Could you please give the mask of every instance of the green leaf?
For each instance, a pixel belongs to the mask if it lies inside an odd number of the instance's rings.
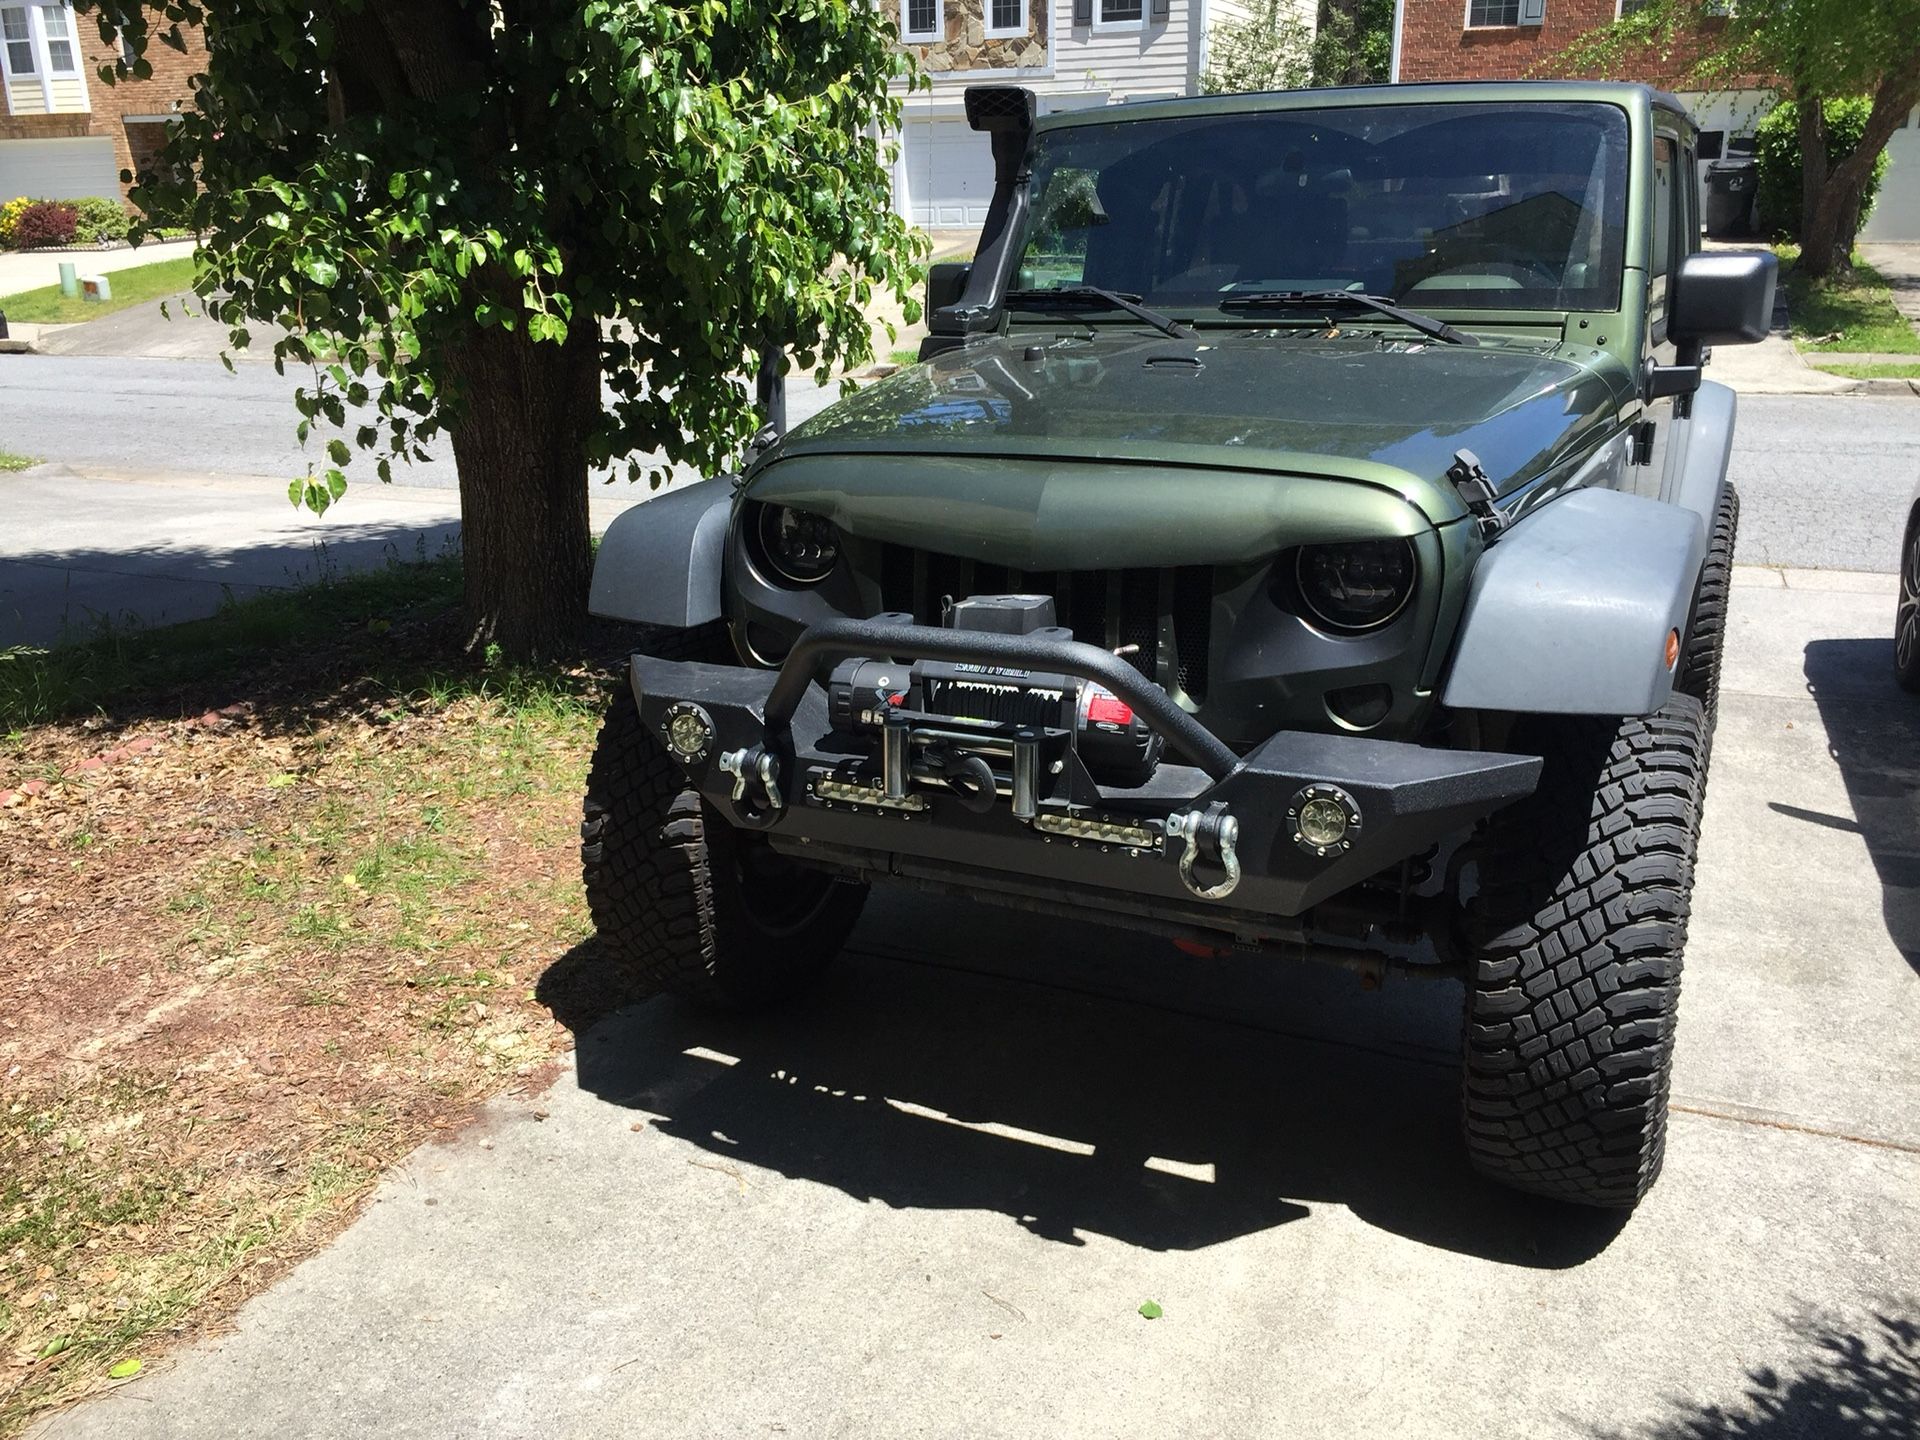
[[[137,1358],[128,1358],[117,1363],[110,1368],[107,1373],[109,1378],[118,1380],[130,1378],[139,1374],[143,1368],[143,1362]]]
[[[303,261],[300,267],[303,274],[315,284],[324,287],[330,287],[337,283],[339,276],[338,267],[331,261],[318,257],[312,257]]]
[[[324,473],[330,498],[336,501],[342,497],[348,488],[348,482],[340,469],[330,468]]]
[[[71,1347],[72,1342],[70,1337],[60,1336],[50,1340],[38,1351],[38,1358],[47,1359],[64,1352]]]
[[[296,478],[290,482],[288,489],[288,497],[291,504],[297,509],[301,506],[306,482],[304,478]]]
[[[1149,1320],[1161,1318],[1164,1312],[1160,1304],[1152,1300],[1148,1300],[1139,1307],[1139,1314]]]
[[[351,449],[343,440],[335,438],[329,440],[327,447],[329,458],[338,466],[345,466],[350,463],[351,455]]]

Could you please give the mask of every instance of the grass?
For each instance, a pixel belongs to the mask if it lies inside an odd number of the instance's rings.
[[[1785,245],[1777,248],[1784,267],[1793,340],[1805,354],[1816,355],[1822,352],[1920,354],[1920,335],[1894,304],[1890,288],[1882,275],[1856,256],[1851,279],[1811,280],[1791,268],[1798,257],[1798,246]]]
[[[91,637],[50,648],[26,647],[0,651],[0,734],[104,708],[121,696],[186,689],[358,627],[377,637],[391,624],[393,615],[435,613],[451,609],[461,594],[459,561],[447,559],[362,572],[304,588],[271,592],[227,605],[212,617],[157,629],[132,629],[103,624]]]
[[[904,367],[913,365],[918,363],[919,357],[918,347],[893,349],[889,358],[893,364]]]
[[[110,272],[109,277],[113,299],[96,303],[63,296],[57,284],[3,297],[0,304],[10,322],[40,324],[81,323],[137,305],[190,292],[195,270],[191,256]],[[86,270],[85,257],[75,256],[81,270]]]
[[[1854,379],[1920,379],[1920,359],[1912,363],[1890,362],[1855,363],[1834,362],[1815,365],[1824,372]]]
[[[0,473],[15,472],[32,467],[40,462],[35,458],[0,449]]]
[[[461,659],[458,560],[417,562],[234,603],[207,620],[151,631],[105,631],[68,645],[0,654],[0,796],[0,893],[10,897],[9,945],[0,945],[0,993],[17,997],[0,1032],[0,1074],[11,1073],[0,1109],[0,1437],[101,1384],[114,1364],[158,1356],[218,1320],[334,1234],[387,1167],[484,1099],[535,1080],[568,1038],[541,998],[589,931],[571,858],[584,771],[614,667],[593,663],[530,669]],[[49,786],[23,801],[17,787],[35,778]]]

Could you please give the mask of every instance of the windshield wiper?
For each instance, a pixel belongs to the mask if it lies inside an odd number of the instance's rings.
[[[1197,338],[1197,332],[1139,303],[1140,297],[1091,286],[1081,285],[1041,289],[1020,289],[1007,292],[1005,302],[1023,308],[1038,309],[1056,306],[1063,309],[1107,308],[1121,310],[1173,338]]]
[[[1291,308],[1314,309],[1348,308],[1365,309],[1402,323],[1431,338],[1449,343],[1475,345],[1479,343],[1475,337],[1433,317],[1400,307],[1386,298],[1355,291],[1269,291],[1225,295],[1219,302],[1222,309],[1274,309]]]

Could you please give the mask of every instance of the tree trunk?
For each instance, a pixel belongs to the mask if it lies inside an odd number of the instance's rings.
[[[477,651],[493,645],[514,661],[553,658],[574,651],[584,631],[591,562],[585,441],[600,405],[597,328],[590,316],[580,315],[564,345],[532,343],[523,330],[479,329],[456,353],[453,364],[463,403],[451,431],[459,475],[468,647]]]

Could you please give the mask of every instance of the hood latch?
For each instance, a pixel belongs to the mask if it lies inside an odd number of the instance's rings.
[[[1469,449],[1455,451],[1452,464],[1446,473],[1446,478],[1453,484],[1476,521],[1483,541],[1492,542],[1509,522],[1495,505],[1496,492],[1477,455]]]

